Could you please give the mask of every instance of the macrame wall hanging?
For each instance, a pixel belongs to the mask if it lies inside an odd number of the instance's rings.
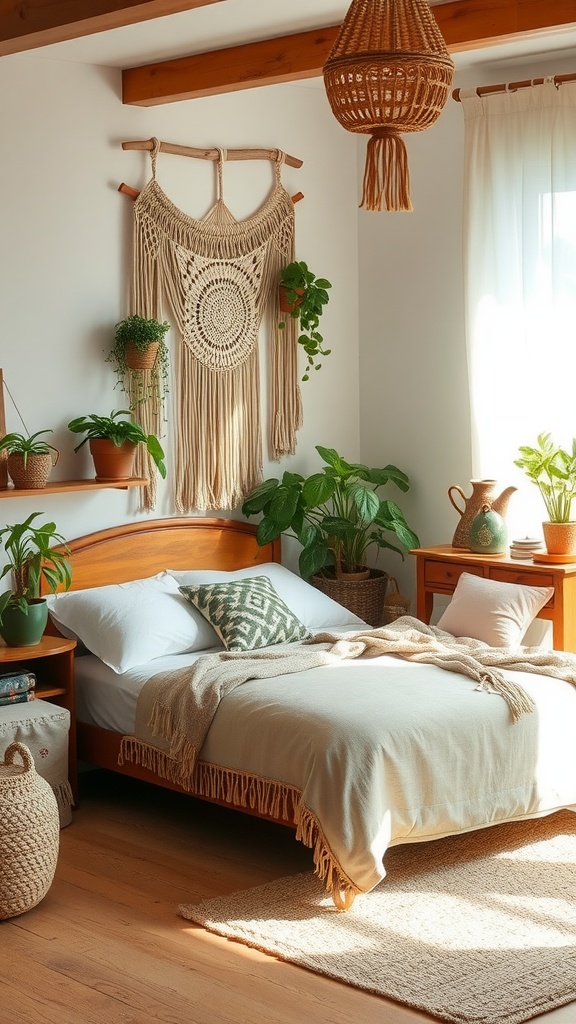
[[[298,374],[298,347],[294,321],[280,332],[277,287],[280,269],[294,258],[294,203],[281,182],[282,152],[276,155],[274,189],[255,215],[238,222],[225,205],[222,192],[225,151],[220,149],[217,167],[217,203],[201,221],[182,213],[168,198],[156,181],[156,162],[161,143],[153,139],[151,178],[134,203],[134,251],[132,308],[147,317],[161,318],[160,309],[164,297],[170,306],[179,334],[177,353],[173,354],[174,406],[173,410],[175,505],[177,512],[234,509],[263,476],[260,404],[259,327],[265,312],[270,349],[269,454],[274,460],[293,453],[302,416]],[[155,431],[157,411],[153,402],[136,406],[135,414],[146,431]],[[146,452],[137,471],[151,473]],[[146,498],[147,507],[154,507],[154,495],[151,491]]]
[[[369,134],[361,206],[369,210],[411,210],[407,153],[400,133],[424,130],[436,121],[447,100],[453,75],[453,64],[437,24],[426,0],[353,0],[323,70],[326,92],[332,111],[339,122],[347,131]]]

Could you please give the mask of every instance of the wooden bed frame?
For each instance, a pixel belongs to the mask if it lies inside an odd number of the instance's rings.
[[[282,559],[280,539],[261,547],[257,543],[255,526],[244,522],[212,518],[168,518],[134,523],[107,529],[78,538],[68,543],[72,573],[71,591],[124,582],[153,575],[165,569],[215,569],[228,571]],[[176,784],[163,780],[145,768],[128,762],[118,765],[121,735],[99,727],[77,722],[78,758],[86,763],[181,792],[186,791]],[[235,809],[262,817],[255,811],[233,805]],[[48,631],[58,635],[58,629],[50,623]],[[210,800],[227,806],[224,801]]]

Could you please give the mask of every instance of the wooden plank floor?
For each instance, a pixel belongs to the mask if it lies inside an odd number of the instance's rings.
[[[263,883],[280,876],[311,869],[310,853],[296,842],[290,830],[103,772],[92,772],[82,775],[81,802],[72,825],[62,831],[57,876],[46,898],[30,912],[0,923],[0,1022],[29,1024],[300,1024],[306,1020],[321,1024],[412,1024],[433,1020],[429,1016],[288,964],[211,934],[177,916],[176,906]],[[575,1024],[574,1004],[537,1018],[547,1024]]]

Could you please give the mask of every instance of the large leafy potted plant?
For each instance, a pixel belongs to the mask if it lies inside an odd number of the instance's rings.
[[[419,547],[419,539],[407,523],[399,506],[391,499],[379,497],[378,490],[389,482],[405,493],[409,488],[409,480],[404,472],[392,464],[380,469],[347,462],[333,449],[316,446],[325,464],[320,471],[307,478],[286,471],[281,479],[271,478],[258,485],[245,499],[241,510],[247,516],[263,513],[257,531],[258,543],[263,545],[284,534],[296,537],[303,547],[299,559],[300,574],[373,625],[379,625],[388,578],[386,572],[366,566],[368,548],[393,550],[403,557],[403,549]]]
[[[324,278],[317,278],[309,269],[305,261],[294,261],[282,268],[280,273],[279,298],[280,310],[299,322],[299,332],[297,340],[306,354],[307,366],[302,378],[306,382],[309,378],[309,371],[321,369],[319,358],[329,355],[331,350],[323,348],[323,337],[318,330],[320,318],[329,299],[328,290],[332,287],[330,282]],[[282,330],[285,326],[285,318],[278,324]]]
[[[549,433],[538,434],[536,447],[524,446],[519,447],[520,457],[514,462],[538,488],[542,497],[548,517],[542,524],[545,542],[548,554],[560,556],[576,554],[576,523],[572,516],[572,507],[576,494],[576,438],[572,440],[571,450],[563,449],[554,443]]]
[[[7,560],[0,574],[0,580],[10,573],[12,586],[10,590],[0,595],[0,632],[8,646],[30,646],[38,644],[46,626],[48,611],[45,599],[40,597],[40,583],[43,578],[51,591],[55,591],[61,584],[68,590],[71,580],[71,569],[66,557],[67,551],[64,538],[58,533],[54,521],[37,526],[36,521],[42,513],[34,511],[24,522],[5,526],[0,532]],[[54,547],[54,543],[63,546],[61,550]]]
[[[169,352],[164,339],[171,325],[166,321],[160,322],[153,318],[146,318],[138,314],[132,314],[116,324],[114,344],[107,359],[114,364],[119,384],[130,396],[135,405],[159,394],[161,402],[168,390],[169,374]]]
[[[27,435],[15,432],[9,433],[0,439],[0,452],[7,451],[7,469],[15,487],[23,489],[37,489],[44,488],[47,484],[51,470],[57,463],[59,456],[58,450],[43,439],[41,435],[53,433],[49,429],[39,431],[31,435]]]
[[[73,450],[77,452],[88,442],[95,466],[96,479],[103,482],[128,479],[132,476],[132,470],[136,448],[140,444],[144,444],[161,476],[166,478],[166,468],[164,460],[164,452],[155,434],[146,434],[141,426],[135,422],[129,410],[111,411],[110,417],[96,414],[78,417],[68,423],[68,428],[74,433],[85,433],[85,437]]]

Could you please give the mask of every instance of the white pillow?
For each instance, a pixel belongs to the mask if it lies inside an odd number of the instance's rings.
[[[120,584],[50,595],[47,599],[50,615],[56,625],[65,636],[79,640],[107,665],[119,674],[164,655],[176,654],[222,646],[219,638],[206,619],[183,598],[174,579],[165,572],[156,576]]]
[[[553,596],[553,588],[534,587],[498,581],[463,572],[460,577],[449,604],[438,623],[438,627],[457,637],[465,636],[480,640],[493,647],[503,647],[514,648],[519,646],[527,629],[540,610]]]
[[[254,576],[267,576],[276,592],[293,613],[310,630],[319,630],[330,627],[365,625],[364,621],[347,609],[280,564],[271,562],[234,571],[204,570],[191,570],[187,571],[167,570],[181,586],[192,586],[245,579]]]

